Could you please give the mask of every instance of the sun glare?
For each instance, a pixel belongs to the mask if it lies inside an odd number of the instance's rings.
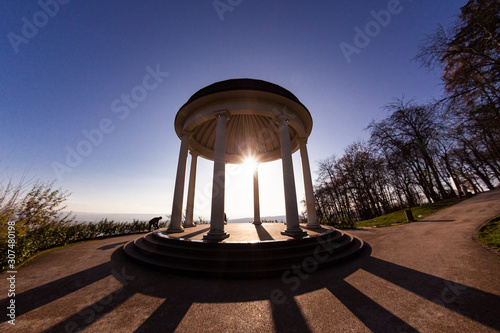
[[[258,166],[258,162],[255,158],[251,157],[248,157],[243,161],[243,165],[245,169],[249,172],[253,172]]]

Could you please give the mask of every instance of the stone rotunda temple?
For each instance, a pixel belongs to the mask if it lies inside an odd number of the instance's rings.
[[[224,209],[225,167],[226,163],[240,164],[249,156],[260,163],[282,159],[285,203],[286,209],[286,228],[282,234],[294,237],[307,235],[299,226],[297,199],[292,161],[292,154],[300,149],[305,188],[308,223],[308,227],[319,227],[314,204],[313,188],[306,144],[312,129],[312,118],[306,107],[289,91],[277,85],[265,81],[250,79],[233,79],[215,83],[198,91],[179,110],[175,119],[175,130],[181,140],[181,144],[174,195],[171,224],[167,231],[169,233],[183,232],[182,213],[185,175],[188,152],[192,155],[187,202],[185,227],[193,226],[193,213],[197,158],[198,156],[214,161],[212,204],[210,224],[211,228],[205,238],[211,240],[221,240],[229,236],[224,230]],[[254,175],[254,223],[259,224],[260,219],[258,179],[258,168]]]
[[[215,83],[198,91],[179,109],[174,122],[176,132],[181,141],[173,199],[170,227],[146,234],[124,245],[123,252],[131,260],[142,265],[165,271],[207,276],[250,278],[283,274],[292,267],[301,267],[308,272],[353,258],[365,249],[363,241],[332,227],[319,225],[316,215],[312,181],[306,143],[312,129],[312,117],[306,107],[289,91],[277,85],[265,81],[250,79],[233,79]],[[260,217],[258,167],[254,169],[254,224],[244,223],[224,224],[225,214],[225,169],[227,163],[236,164],[241,163],[249,157],[260,163],[282,160],[286,221],[286,225],[274,223],[262,223]],[[213,161],[213,179],[210,227],[194,224],[193,217],[197,164],[198,156]],[[305,191],[308,224],[300,226],[299,220],[292,154],[300,149]],[[189,152],[191,157],[186,207],[186,221],[182,221],[187,163]]]

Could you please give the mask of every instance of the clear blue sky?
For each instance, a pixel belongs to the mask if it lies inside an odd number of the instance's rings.
[[[424,71],[413,61],[419,42],[440,23],[446,27],[467,1],[400,0],[365,1],[218,1],[218,13],[212,1],[67,1],[44,0],[38,1],[3,1],[0,6],[0,116],[0,170],[17,178],[26,171],[30,176],[49,181],[57,178],[56,185],[72,192],[67,209],[90,212],[170,214],[180,144],[173,127],[175,114],[194,92],[216,81],[243,77],[267,80],[280,85],[294,93],[311,112],[314,123],[308,146],[312,169],[316,170],[318,161],[334,154],[341,155],[345,147],[357,139],[366,139],[368,135],[364,129],[372,119],[381,119],[387,113],[381,108],[395,97],[415,97],[418,102],[425,102],[441,94],[439,74]],[[252,183],[250,171],[242,169],[231,170],[227,188],[226,209],[229,217],[235,218],[252,216]],[[284,206],[281,167],[280,161],[261,165],[261,216],[284,215]],[[209,218],[212,163],[199,159],[195,215]],[[294,164],[299,200],[304,197],[300,156],[295,153]],[[72,157],[67,164],[68,151],[79,149],[88,156]],[[357,36],[356,27],[363,31],[368,27],[369,41]],[[94,144],[86,146],[84,130],[93,135]],[[371,12],[391,13],[391,17],[380,15],[378,24]],[[135,95],[127,107],[122,95]],[[100,128],[102,138],[93,130]],[[59,166],[59,178],[53,166]]]

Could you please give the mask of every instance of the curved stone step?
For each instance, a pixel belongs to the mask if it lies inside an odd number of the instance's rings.
[[[219,265],[224,262],[230,265],[261,265],[265,264],[270,265],[282,262],[294,262],[317,252],[316,256],[321,256],[329,251],[334,252],[339,252],[348,247],[352,239],[348,236],[343,236],[341,240],[333,242],[324,242],[324,247],[317,241],[305,247],[288,247],[284,250],[280,248],[264,250],[259,250],[257,244],[254,249],[248,250],[241,250],[225,249],[222,243],[218,251],[213,250],[209,252],[199,251],[195,253],[174,251],[166,246],[160,248],[153,246],[143,238],[137,239],[134,244],[139,252],[146,256],[153,256],[159,259],[175,262],[183,262],[188,261],[198,265]]]
[[[124,245],[123,250],[126,256],[134,262],[159,270],[186,274],[219,277],[250,278],[272,276],[283,274],[294,266],[309,265],[320,267],[337,264],[353,258],[364,250],[364,242],[348,234],[337,231],[309,238],[288,240],[284,241],[224,243],[208,243],[201,241],[188,241],[165,237],[155,237],[153,233],[137,239]]]

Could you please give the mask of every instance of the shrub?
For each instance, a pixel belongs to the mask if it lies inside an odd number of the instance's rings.
[[[51,247],[55,244],[64,243],[66,239],[64,228],[74,220],[70,213],[62,214],[61,211],[67,207],[60,205],[65,201],[69,194],[60,190],[52,189],[54,183],[47,183],[35,182],[27,193],[23,192],[27,184],[22,181],[15,185],[11,178],[5,183],[0,183],[0,253],[15,253],[16,266],[39,250]],[[0,258],[1,270],[6,269],[8,261],[5,255]],[[15,243],[8,243],[9,235],[15,236]]]
[[[13,262],[8,262],[7,254],[9,249],[15,252],[15,265],[18,265],[39,251],[79,241],[124,234],[147,232],[149,226],[147,222],[135,220],[131,223],[109,221],[105,219],[98,222],[76,223],[71,213],[60,213],[66,207],[62,205],[69,195],[67,192],[52,189],[54,183],[46,183],[36,182],[26,194],[24,194],[25,184],[21,182],[15,185],[10,178],[6,184],[0,183],[0,253],[5,254],[0,257],[0,267],[3,272]],[[8,242],[9,232],[15,234],[15,244]],[[160,227],[165,227],[169,221],[160,222]]]

